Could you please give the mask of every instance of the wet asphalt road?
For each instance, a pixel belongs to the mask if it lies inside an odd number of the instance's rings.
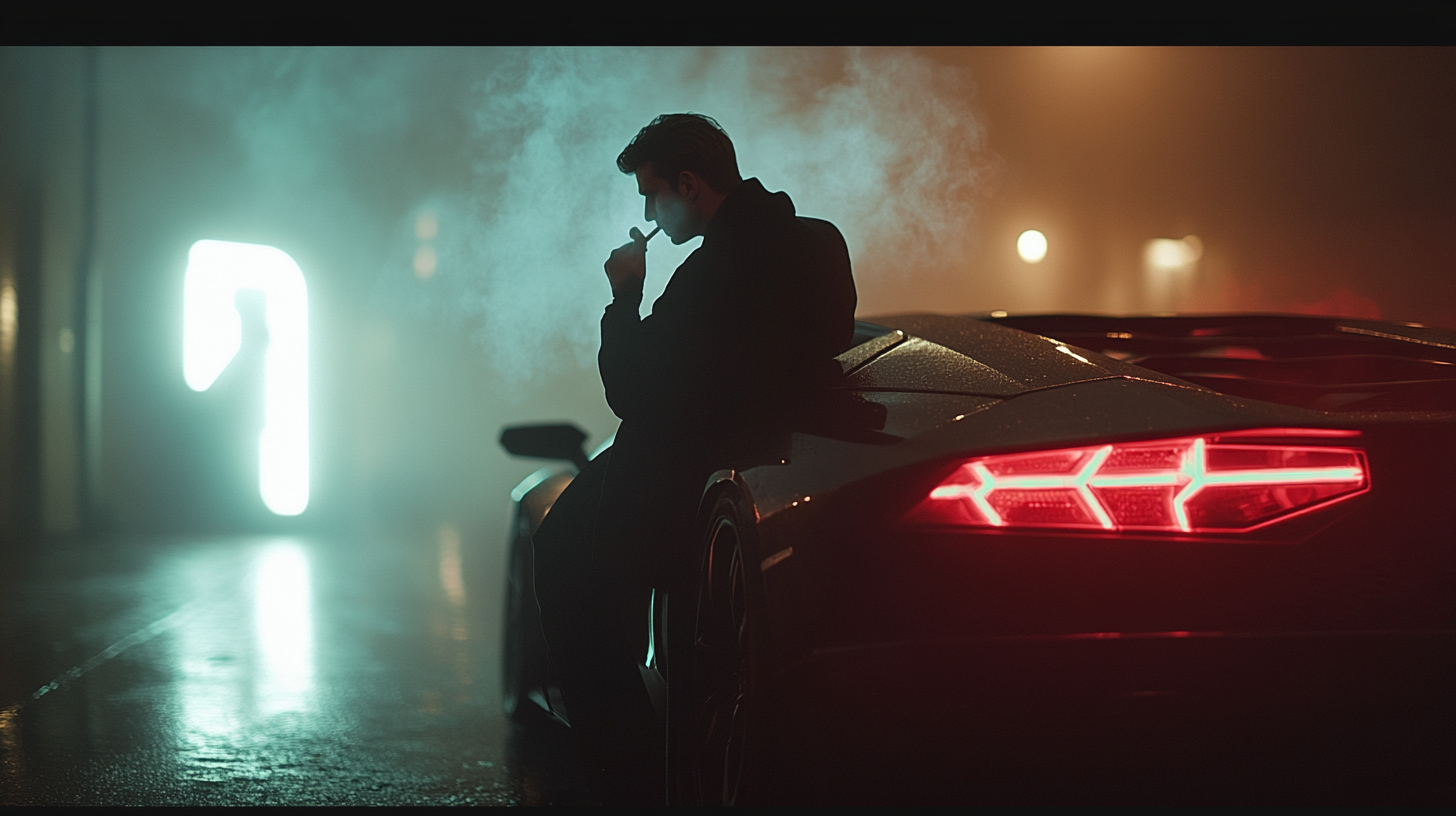
[[[499,707],[499,565],[487,564],[445,527],[433,539],[355,541],[323,538],[187,538],[52,542],[0,564],[0,805],[70,804],[173,805],[327,804],[432,805],[584,804],[591,802],[575,754],[563,731],[517,731]]]
[[[0,805],[86,804],[159,805],[477,805],[592,804],[585,776],[565,728],[515,728],[500,711],[499,648],[504,565],[448,528],[414,539],[186,537],[54,542],[0,551]],[[1096,785],[1070,784],[1104,766],[1069,748],[1081,777],[1046,770],[1041,784],[950,797],[958,802],[1233,802],[1450,804],[1456,797],[1449,757],[1401,756],[1401,763],[1440,767],[1392,790],[1361,782],[1358,763],[1346,785],[1346,763],[1313,759],[1320,782],[1295,788],[1264,772],[1261,782],[1206,796],[1158,770],[1181,761],[1150,762],[1131,787],[1118,782],[1111,795],[1088,796]],[[878,780],[879,802],[918,801],[913,775],[886,771],[886,758],[923,749],[882,745],[881,752],[844,761],[859,781]],[[1056,743],[1034,741],[1023,770],[1049,764]],[[920,768],[921,776],[955,778],[963,767]],[[1112,727],[1095,729],[1102,754],[1122,755],[1109,747]],[[846,787],[836,799],[863,802]],[[1162,749],[1138,739],[1144,754]]]

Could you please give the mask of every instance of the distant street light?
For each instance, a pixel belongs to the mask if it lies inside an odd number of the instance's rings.
[[[1017,241],[1017,250],[1022,260],[1030,264],[1037,264],[1045,258],[1048,247],[1046,236],[1038,230],[1027,230],[1020,235]]]
[[[1154,239],[1147,242],[1144,248],[1144,257],[1145,267],[1150,274],[1191,271],[1201,257],[1203,250],[1203,244],[1197,236],[1191,235],[1181,239]]]
[[[1157,311],[1174,310],[1186,308],[1204,248],[1201,240],[1196,235],[1189,235],[1181,239],[1158,238],[1147,241],[1144,245],[1143,259],[1144,267],[1145,307]]]

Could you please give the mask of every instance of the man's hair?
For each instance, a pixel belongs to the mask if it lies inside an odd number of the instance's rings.
[[[679,174],[683,171],[693,172],[717,193],[725,193],[741,180],[732,143],[723,128],[711,117],[696,113],[662,114],[640,130],[617,158],[617,167],[625,174],[631,174],[650,162],[655,174],[667,181],[672,191],[677,192]]]

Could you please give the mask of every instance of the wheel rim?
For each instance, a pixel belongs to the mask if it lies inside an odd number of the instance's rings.
[[[697,650],[699,700],[698,787],[703,801],[736,804],[741,792],[747,739],[747,676],[748,636],[747,591],[738,531],[730,519],[720,519],[714,528],[706,561],[705,592],[699,611]]]

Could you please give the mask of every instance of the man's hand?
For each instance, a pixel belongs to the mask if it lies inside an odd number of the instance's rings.
[[[614,293],[626,289],[640,288],[645,278],[645,257],[647,238],[634,226],[630,232],[632,240],[612,251],[604,266],[605,271]]]

